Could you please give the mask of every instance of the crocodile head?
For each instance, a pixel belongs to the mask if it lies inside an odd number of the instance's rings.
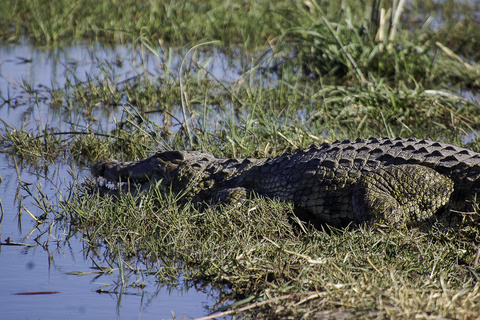
[[[170,175],[184,159],[184,153],[179,151],[166,151],[159,152],[148,158],[136,161],[124,162],[112,159],[108,159],[97,163],[91,168],[91,173],[97,182],[97,189],[102,193],[135,192],[143,191],[158,183],[162,186],[168,186],[170,183]]]

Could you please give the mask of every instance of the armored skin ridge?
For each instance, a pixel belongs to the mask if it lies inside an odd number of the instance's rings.
[[[336,226],[345,226],[351,223],[377,222],[397,226],[412,226],[438,222],[447,227],[456,226],[462,221],[459,212],[472,210],[472,203],[480,188],[480,154],[454,145],[428,140],[409,139],[372,138],[340,141],[315,145],[273,158],[220,159],[207,152],[191,151],[163,151],[143,160],[125,162],[109,159],[95,164],[91,169],[92,174],[97,180],[99,193],[142,191],[153,187],[171,190],[183,200],[195,203],[210,203],[237,204],[253,194],[293,203],[297,214],[317,226],[324,223]]]

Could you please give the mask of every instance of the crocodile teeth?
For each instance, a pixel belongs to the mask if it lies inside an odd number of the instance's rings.
[[[106,179],[103,177],[96,177],[96,183],[97,187],[102,188],[106,188],[113,191],[123,190],[127,190],[133,188],[141,188],[143,184],[145,184],[149,180],[145,178],[139,179],[130,179],[126,181],[113,181]]]

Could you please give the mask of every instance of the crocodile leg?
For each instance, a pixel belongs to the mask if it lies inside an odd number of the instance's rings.
[[[430,168],[418,165],[391,165],[384,168],[362,174],[354,189],[352,201],[355,214],[359,222],[376,222],[392,224],[396,227],[403,227],[409,225],[414,225],[431,218],[439,211],[445,209],[454,190],[454,184],[452,180]]]
[[[227,188],[217,191],[214,195],[212,200],[214,204],[235,205],[240,205],[246,201],[247,197],[247,190],[242,187],[237,187],[233,188]]]

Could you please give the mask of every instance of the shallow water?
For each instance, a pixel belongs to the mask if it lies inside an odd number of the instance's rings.
[[[80,178],[88,173],[88,168],[77,167],[72,163],[58,162],[44,166],[40,169],[20,163],[11,155],[0,153],[0,197],[3,208],[3,219],[0,225],[1,242],[23,243],[31,246],[0,245],[0,309],[2,319],[62,319],[67,316],[71,319],[151,319],[172,318],[172,311],[177,318],[183,317],[190,318],[208,314],[215,304],[216,291],[208,287],[200,291],[193,289],[186,290],[181,286],[162,286],[155,282],[155,277],[143,275],[140,282],[146,285],[143,289],[131,287],[120,289],[111,286],[120,281],[118,272],[108,275],[88,274],[79,276],[71,273],[95,271],[95,259],[102,259],[85,250],[86,246],[79,236],[69,237],[67,228],[56,221],[51,229],[49,218],[39,226],[28,212],[37,217],[45,213],[35,206],[34,199],[29,193],[35,196],[41,192],[52,202],[57,201],[58,194],[65,193],[73,179],[69,171]],[[0,47],[0,117],[7,125],[35,130],[46,126],[67,130],[75,117],[75,112],[55,112],[45,105],[42,99],[33,99],[29,90],[37,91],[40,98],[45,87],[52,88],[63,86],[66,78],[73,75],[79,79],[99,75],[98,61],[129,61],[116,68],[120,79],[126,79],[136,74],[140,68],[155,68],[158,61],[155,56],[123,47],[105,48],[98,45],[91,47],[85,46],[69,47],[44,50],[24,45]],[[225,66],[219,63],[216,76],[223,79],[235,75],[224,71]],[[109,125],[113,125],[114,113],[101,119],[107,131]]]

